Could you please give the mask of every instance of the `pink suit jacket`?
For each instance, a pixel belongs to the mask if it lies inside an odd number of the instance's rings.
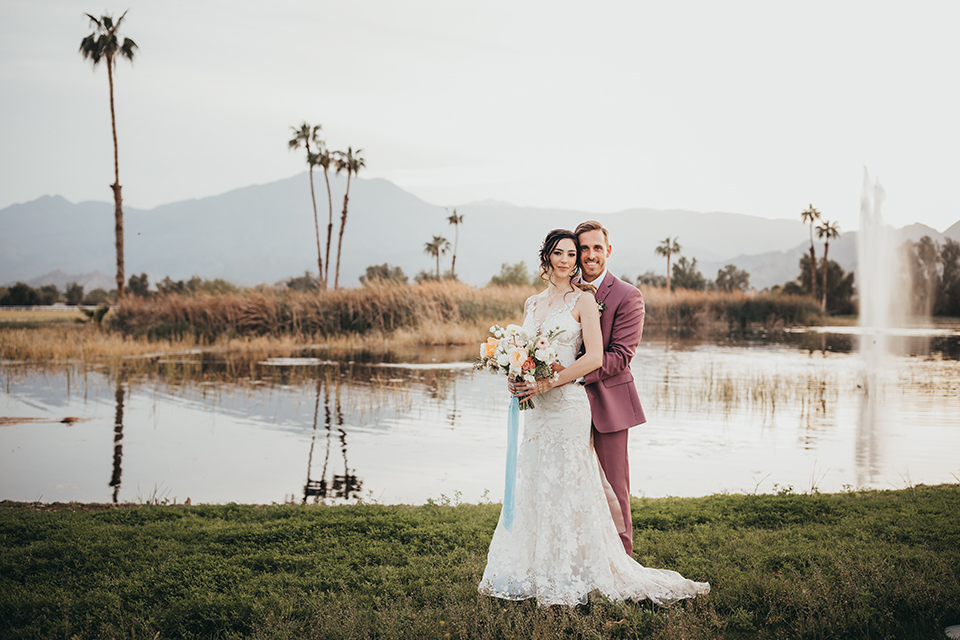
[[[594,428],[600,433],[611,433],[628,429],[646,422],[630,367],[630,364],[641,339],[645,312],[642,294],[637,288],[620,280],[609,271],[595,293],[596,300],[605,304],[600,319],[604,353],[602,366],[584,377],[585,388],[590,402]]]

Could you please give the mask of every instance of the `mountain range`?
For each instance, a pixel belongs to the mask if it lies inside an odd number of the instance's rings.
[[[649,270],[665,273],[665,262],[653,250],[666,236],[678,237],[683,256],[694,257],[706,278],[714,279],[717,269],[731,263],[751,273],[751,284],[759,289],[796,278],[799,258],[809,248],[809,227],[797,219],[771,219],[734,213],[639,209],[607,213],[524,207],[488,200],[456,207],[465,220],[459,227],[456,270],[462,281],[482,286],[506,263],[525,262],[532,275],[541,238],[552,228],[572,228],[587,218],[598,220],[610,231],[613,252],[607,263],[615,274],[634,277]],[[124,207],[126,276],[146,272],[152,283],[168,275],[177,281],[196,275],[209,279],[222,278],[240,284],[273,283],[317,269],[315,228],[307,173],[279,181],[237,189],[217,196],[171,203],[148,210]],[[33,285],[79,281],[88,290],[111,282],[115,267],[112,202],[72,203],[57,195],[0,209],[0,285],[23,281]],[[348,215],[343,242],[340,285],[355,286],[368,265],[387,263],[401,267],[408,276],[435,269],[435,260],[424,252],[424,244],[439,234],[454,242],[455,228],[446,222],[448,210],[425,202],[384,179],[352,179]],[[856,232],[849,232],[830,244],[830,256],[848,270],[856,268]],[[960,242],[960,220],[943,233],[918,223],[899,230],[901,238],[917,239],[926,234],[939,241],[948,236]],[[331,175],[334,227],[332,257],[334,261],[346,177]],[[315,174],[321,242],[325,246],[329,210],[322,175]],[[441,269],[450,269],[450,253],[442,257]]]

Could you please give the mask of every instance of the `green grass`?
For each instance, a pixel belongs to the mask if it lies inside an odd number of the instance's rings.
[[[945,626],[960,623],[960,486],[951,485],[882,492],[716,496],[694,499],[636,500],[634,506],[636,559],[650,566],[670,568],[712,585],[712,594],[668,608],[596,601],[584,607],[539,609],[531,602],[504,602],[479,596],[476,591],[500,505],[348,506],[141,506],[117,508],[0,503],[0,636],[7,638],[153,638],[158,637],[365,638],[937,638]]]

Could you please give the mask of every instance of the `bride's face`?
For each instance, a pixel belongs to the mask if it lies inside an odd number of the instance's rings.
[[[576,247],[573,241],[568,238],[564,238],[557,243],[550,256],[550,261],[553,273],[558,278],[570,278],[573,270],[577,262],[577,254]]]

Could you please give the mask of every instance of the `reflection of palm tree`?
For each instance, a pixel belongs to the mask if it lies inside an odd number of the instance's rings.
[[[321,288],[323,285],[323,264],[321,251],[318,220],[313,177],[313,167],[319,165],[318,154],[311,150],[311,141],[317,146],[318,152],[323,150],[323,142],[317,137],[322,125],[316,125],[312,127],[304,121],[299,127],[290,127],[294,132],[294,137],[287,142],[290,149],[296,149],[303,145],[307,153],[307,162],[309,169],[309,178],[315,223],[316,239],[318,254],[318,278]]]
[[[801,214],[802,221],[810,224],[810,255],[811,259],[810,263],[811,267],[811,294],[815,299],[816,295],[816,267],[815,250],[813,242],[813,233],[814,223],[819,220],[821,215],[819,211],[814,208],[811,203]]]
[[[344,465],[344,475],[338,475],[334,474],[332,478],[332,490],[333,496],[348,499],[359,497],[362,483],[355,474],[352,474],[348,466],[346,447],[346,432],[343,428],[344,422],[341,400],[341,387],[338,381],[336,389],[335,407],[336,417]]]
[[[346,432],[343,428],[344,419],[340,397],[341,387],[337,381],[334,410],[344,464],[344,471],[343,475],[333,474],[331,482],[327,483],[327,472],[329,460],[331,440],[333,433],[334,417],[331,413],[330,395],[331,374],[328,370],[325,377],[324,391],[325,425],[327,431],[325,456],[320,480],[311,479],[312,460],[318,420],[321,380],[317,380],[317,395],[315,404],[313,434],[308,462],[307,481],[304,488],[303,503],[306,503],[309,497],[313,496],[315,501],[326,497],[348,499],[359,497],[362,481],[349,469],[346,454]]]
[[[121,468],[122,456],[123,422],[125,391],[124,386],[126,375],[120,372],[117,378],[115,395],[116,405],[114,432],[113,468],[109,486],[113,487],[112,500],[114,504],[118,504],[118,494],[121,483],[122,467]]]
[[[673,253],[679,253],[681,248],[677,241],[679,237],[671,239],[668,235],[655,249],[655,253],[660,256],[667,258],[667,288],[669,292],[671,289],[670,259]]]
[[[335,161],[337,166],[336,171],[337,174],[344,170],[347,172],[347,184],[344,199],[344,207],[342,213],[340,230],[339,231],[337,261],[335,276],[334,289],[338,288],[338,284],[341,258],[342,241],[348,210],[349,189],[352,175],[357,175],[360,169],[365,166],[365,161],[360,155],[363,149],[358,149],[357,152],[353,152],[352,147],[348,147],[347,152],[336,152],[337,157]]]
[[[317,429],[319,404],[322,381],[318,377],[315,407],[313,421],[313,430],[309,455],[308,459],[307,480],[304,489],[303,505],[305,504],[309,496],[316,498],[325,496],[326,490],[325,474],[326,470],[326,461],[325,459],[323,474],[321,480],[317,481],[311,479],[312,461]],[[329,439],[328,437],[327,450],[327,457],[329,457]],[[329,404],[329,395],[327,395],[327,407]],[[329,420],[326,428],[329,433]]]
[[[456,277],[455,265],[458,245],[458,237],[459,225],[463,223],[463,215],[458,215],[455,208],[452,214],[447,219],[448,223],[455,225],[455,240],[452,253],[451,276]]]
[[[103,15],[99,18],[86,14],[95,27],[95,31],[82,40],[79,51],[84,59],[90,59],[95,69],[101,59],[106,62],[110,94],[111,121],[114,151],[115,181],[111,186],[114,195],[115,207],[115,241],[117,268],[116,280],[119,300],[123,298],[125,277],[122,197],[119,180],[118,151],[114,102],[114,88],[113,73],[118,56],[132,61],[138,47],[132,39],[125,38],[120,42],[118,32],[126,12],[114,22],[111,15]]]
[[[839,224],[837,223],[824,220],[821,224],[816,227],[818,239],[824,240],[825,244],[823,266],[823,287],[821,303],[821,310],[826,312],[827,294],[828,253],[830,239],[835,239],[840,237]]]
[[[440,268],[439,259],[441,255],[446,253],[450,246],[449,241],[441,236],[433,236],[433,241],[425,243],[424,250],[425,253],[436,258],[436,276],[439,281],[440,275]]]

